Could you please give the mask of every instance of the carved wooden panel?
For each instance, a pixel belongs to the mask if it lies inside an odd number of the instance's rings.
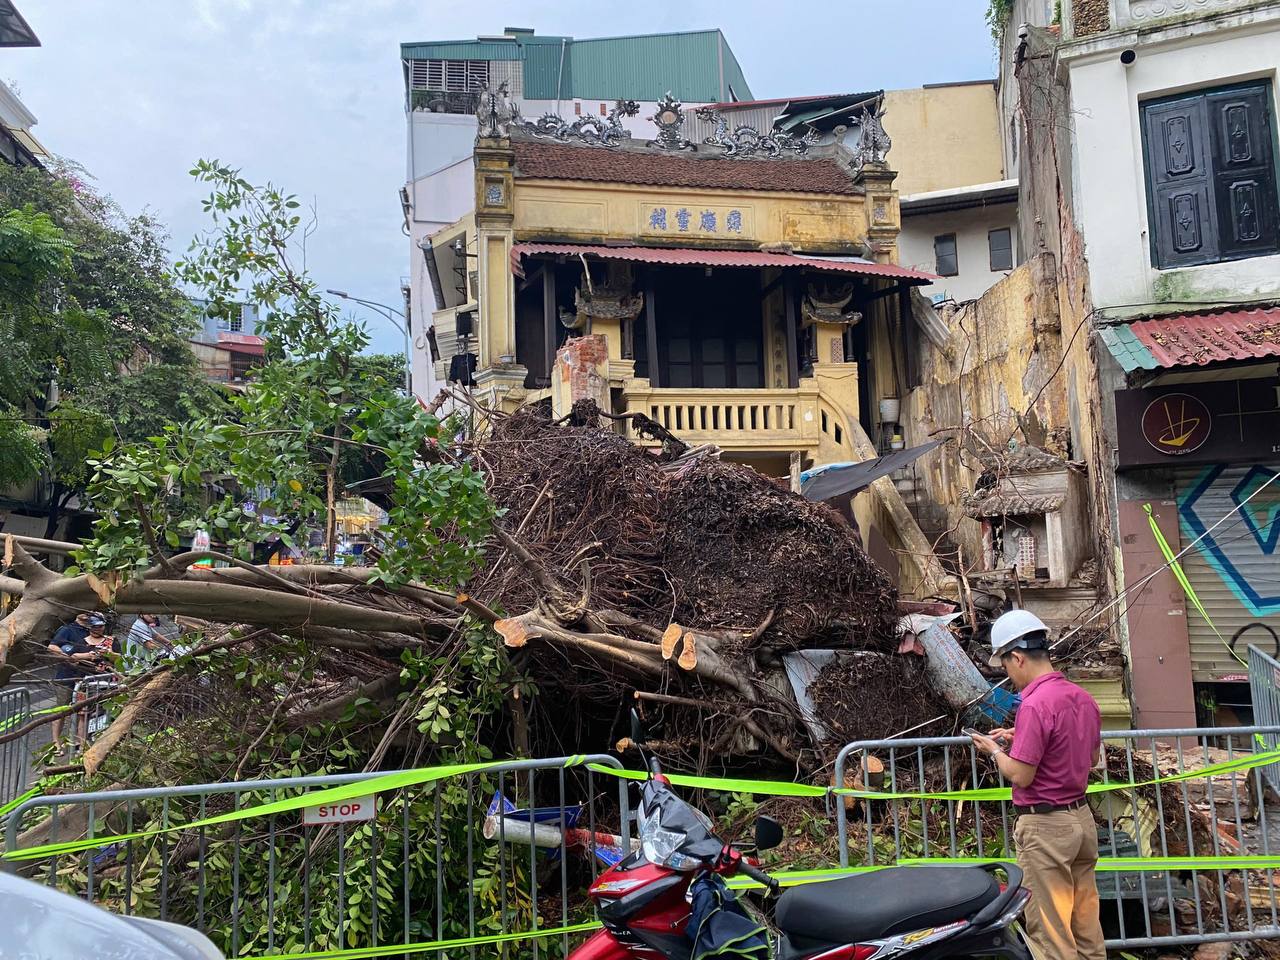
[[[1165,170],[1171,175],[1180,175],[1189,173],[1195,169],[1195,148],[1192,140],[1191,119],[1184,113],[1167,117],[1162,124],[1163,133]]]
[[[1246,180],[1232,183],[1229,189],[1232,218],[1233,239],[1237,242],[1243,243],[1255,241],[1261,238],[1262,232],[1260,220],[1260,186],[1256,180]]]
[[[1187,253],[1199,250],[1203,244],[1202,222],[1204,218],[1198,195],[1192,191],[1170,195],[1169,199],[1171,224],[1173,229],[1172,244],[1174,250],[1179,253]]]
[[[1254,160],[1254,152],[1252,142],[1250,116],[1250,104],[1238,102],[1228,104],[1222,112],[1227,159],[1234,163],[1246,163]]]

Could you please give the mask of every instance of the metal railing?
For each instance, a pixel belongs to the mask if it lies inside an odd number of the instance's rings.
[[[1280,725],[1280,662],[1252,644],[1248,649],[1248,671],[1255,724],[1269,727]],[[1280,762],[1263,767],[1263,777],[1273,790],[1280,794]],[[1273,733],[1261,735],[1267,750],[1274,750],[1280,747],[1280,736]]]
[[[1102,857],[1216,857],[1240,854],[1272,855],[1268,813],[1262,802],[1262,767],[1243,771],[1090,795]],[[1280,915],[1273,869],[1201,869],[1173,871],[1150,868],[1097,874],[1111,949],[1273,938],[1280,935]],[[840,866],[885,864],[922,857],[1014,857],[1013,812],[1010,801],[887,799],[836,803]],[[1005,784],[993,766],[978,756],[968,737],[867,741],[846,745],[836,759],[835,783],[888,793],[946,792]],[[1103,731],[1110,750],[1103,782],[1143,784],[1157,767],[1165,777],[1250,753],[1239,744],[1276,743],[1280,725],[1233,728]]]
[[[26,790],[30,765],[30,754],[28,746],[28,735],[0,743],[0,806],[9,803]],[[31,716],[30,692],[24,687],[10,687],[0,690],[0,735],[16,730],[27,723]]]
[[[584,890],[604,866],[631,848],[626,781],[593,773],[584,762],[569,767],[561,758],[504,762],[484,770],[379,793],[370,820],[307,825],[300,810],[186,830],[180,829],[10,864],[25,875],[117,912],[183,923],[207,934],[230,957],[266,953],[395,945],[557,927],[592,918]],[[69,840],[130,834],[146,825],[170,827],[316,790],[385,776],[386,771],[36,797],[15,808],[6,826],[5,849],[12,852]],[[568,951],[568,935],[518,944],[513,956]],[[591,763],[620,767],[618,760],[604,755],[584,758]],[[537,807],[536,823],[519,811]]]

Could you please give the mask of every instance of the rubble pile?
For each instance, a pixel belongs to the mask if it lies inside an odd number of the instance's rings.
[[[803,499],[754,470],[702,452],[655,455],[600,425],[553,424],[543,407],[527,407],[496,423],[481,452],[490,494],[517,526],[545,488],[547,505],[527,522],[521,538],[551,568],[572,573],[574,558],[591,558],[590,604],[622,610],[661,630],[673,620],[689,628],[751,631],[750,646],[778,650],[812,647],[893,650],[897,615],[896,594],[886,573],[864,552],[852,528],[829,507]],[[535,603],[541,590],[536,580],[508,568],[497,591],[509,610]]]
[[[923,658],[892,654],[868,653],[846,661],[834,661],[823,669],[809,688],[809,697],[827,732],[827,743],[837,747],[847,743],[883,738],[887,735],[910,729],[951,712],[943,700],[933,693],[926,679]]]
[[[668,756],[698,766],[710,756],[767,752],[793,762],[807,749],[816,766],[818,746],[807,731],[782,667],[781,656],[798,648],[874,652],[875,669],[844,671],[845,718],[832,729],[853,729],[859,694],[873,705],[856,729],[882,737],[898,731],[904,684],[924,681],[901,674],[919,665],[896,664],[897,595],[887,575],[863,550],[854,530],[831,508],[804,499],[749,467],[722,461],[716,448],[690,448],[648,420],[638,424],[664,440],[661,453],[631,443],[588,402],[563,421],[554,423],[545,407],[526,407],[495,421],[475,450],[491,496],[504,512],[502,524],[528,553],[494,551],[473,592],[509,615],[496,626],[510,648],[524,648],[519,665],[536,679],[541,691],[560,690],[580,709],[614,716],[614,736],[621,736],[617,705],[630,697],[668,721]],[[563,712],[566,697],[542,697]]]

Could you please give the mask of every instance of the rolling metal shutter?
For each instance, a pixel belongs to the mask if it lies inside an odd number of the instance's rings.
[[[1267,484],[1280,470],[1280,457],[1274,462],[1240,465],[1220,465],[1180,470],[1176,481],[1182,546],[1189,544],[1227,514],[1233,515],[1182,558],[1183,569],[1218,631],[1217,635],[1189,602],[1187,613],[1194,681],[1202,682],[1241,678],[1247,670],[1230,655],[1219,634],[1245,659],[1248,645],[1255,644],[1273,656],[1280,656],[1280,547],[1280,480]]]

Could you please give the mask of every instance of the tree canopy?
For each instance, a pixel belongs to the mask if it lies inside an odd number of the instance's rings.
[[[170,419],[182,418],[219,401],[201,374],[187,342],[198,321],[169,267],[165,231],[150,214],[127,216],[113,201],[93,190],[82,171],[70,165],[45,168],[0,166],[0,246],[0,342],[5,343],[5,362],[0,373],[0,493],[43,479],[41,502],[31,505],[47,515],[50,536],[64,507],[84,487],[87,455],[110,437],[123,441],[144,438]]]

